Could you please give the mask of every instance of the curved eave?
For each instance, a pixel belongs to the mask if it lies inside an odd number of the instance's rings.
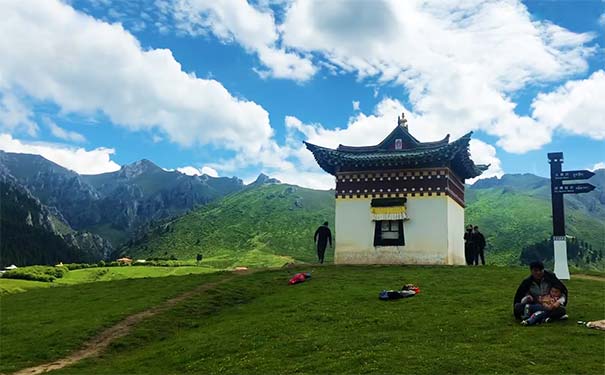
[[[418,167],[424,164],[439,163],[449,163],[456,174],[463,179],[477,177],[489,166],[481,165],[475,165],[471,159],[468,149],[472,131],[453,142],[432,148],[424,148],[412,150],[394,151],[374,151],[364,150],[363,152],[338,150],[328,148],[304,142],[306,146],[313,154],[320,167],[327,172],[335,176],[337,169],[367,169],[388,167],[389,168],[399,167],[403,168]]]

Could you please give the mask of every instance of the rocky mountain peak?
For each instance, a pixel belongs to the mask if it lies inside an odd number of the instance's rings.
[[[263,173],[260,173],[256,180],[251,184],[249,185],[253,185],[272,184],[277,184],[281,183],[281,181],[277,179],[269,177]]]
[[[122,166],[119,172],[120,177],[133,178],[145,173],[154,172],[152,171],[162,170],[161,168],[152,162],[146,159],[142,159],[133,163]]]

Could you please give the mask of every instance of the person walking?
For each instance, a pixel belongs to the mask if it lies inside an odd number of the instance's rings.
[[[332,235],[330,230],[328,226],[328,222],[326,220],[316,231],[314,237],[314,242],[317,248],[317,255],[320,263],[323,264],[324,260],[325,252],[328,242],[331,248],[332,246]]]
[[[479,226],[474,226],[472,235],[473,239],[474,250],[474,254],[473,265],[479,265],[479,258],[480,256],[482,265],[485,265],[484,250],[486,246],[486,241],[484,236],[479,230]]]
[[[473,227],[470,223],[466,228],[466,232],[464,233],[465,249],[465,260],[467,265],[472,265],[472,264],[474,257],[473,235],[472,230],[473,232]]]

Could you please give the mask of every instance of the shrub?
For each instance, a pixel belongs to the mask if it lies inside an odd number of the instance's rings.
[[[94,264],[82,263],[70,263],[68,264],[64,264],[64,266],[71,270],[83,269],[96,267],[99,265],[92,263]]]
[[[8,271],[3,274],[4,278],[18,279],[47,282],[51,282],[58,278],[61,278],[69,271],[67,267],[63,266],[58,266],[54,267],[50,266],[30,266],[28,267],[24,267],[13,270]]]

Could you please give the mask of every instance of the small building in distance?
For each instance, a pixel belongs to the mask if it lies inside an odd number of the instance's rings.
[[[421,142],[409,133],[407,121],[402,114],[395,129],[381,142],[374,146],[353,147],[341,145],[334,150],[305,142],[321,168],[336,177],[335,230],[335,264],[465,264],[464,249],[464,180],[478,176],[487,169],[488,165],[474,165],[468,150],[472,132],[450,143],[448,134],[443,140],[432,142]]]

